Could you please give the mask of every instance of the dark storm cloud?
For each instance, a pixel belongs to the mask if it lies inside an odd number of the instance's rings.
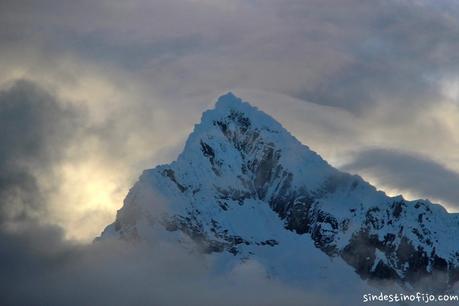
[[[13,222],[15,218],[24,218],[42,213],[46,208],[46,196],[38,185],[37,176],[38,171],[49,180],[53,180],[52,166],[60,160],[65,148],[76,133],[79,114],[73,109],[64,107],[49,93],[29,81],[21,80],[14,83],[11,87],[0,92],[0,220]]]
[[[65,147],[75,133],[79,115],[74,109],[62,107],[55,97],[32,82],[21,79],[0,92],[0,260],[2,272],[0,278],[0,304],[5,305],[21,304],[7,298],[7,288],[23,283],[25,275],[35,278],[59,264],[67,256],[70,243],[65,242],[63,238],[64,232],[60,228],[44,224],[47,213],[47,194],[39,185],[37,171],[55,185],[57,181],[52,172],[54,163],[61,159]]]
[[[356,156],[354,161],[343,167],[343,169],[354,172],[364,173],[377,180],[380,184],[400,190],[407,190],[424,197],[430,197],[443,202],[452,208],[459,208],[459,191],[457,187],[459,184],[459,173],[455,172],[436,162],[415,153],[401,152],[393,150],[381,149],[374,149],[361,152]]]
[[[0,304],[5,305],[22,304],[8,298],[7,293],[12,287],[19,288],[18,284],[23,283],[26,275],[35,278],[50,271],[64,260],[69,253],[71,243],[65,242],[63,229],[45,223],[48,212],[48,194],[40,185],[39,179],[47,179],[51,185],[57,185],[58,181],[53,172],[53,166],[61,159],[67,145],[76,134],[78,127],[79,112],[71,108],[63,107],[52,94],[27,80],[19,80],[0,92],[0,262],[2,272],[0,278]]]

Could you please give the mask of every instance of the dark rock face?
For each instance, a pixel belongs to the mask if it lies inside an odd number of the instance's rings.
[[[162,173],[163,175],[167,177],[173,182],[174,182],[177,187],[181,192],[185,192],[187,189],[187,187],[186,187],[181,184],[176,180],[174,171],[171,169],[165,169]]]

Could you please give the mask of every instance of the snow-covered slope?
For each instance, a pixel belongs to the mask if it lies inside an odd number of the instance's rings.
[[[177,240],[185,246],[216,255],[223,265],[253,258],[263,263],[271,274],[300,284],[312,274],[320,274],[321,269],[356,271],[361,278],[395,280],[404,285],[415,286],[424,278],[434,279],[437,286],[448,287],[459,279],[459,216],[449,213],[442,207],[426,200],[406,201],[401,196],[389,197],[366,182],[361,177],[344,173],[332,167],[317,154],[301,143],[271,117],[229,93],[219,98],[214,109],[205,112],[187,141],[184,150],[175,162],[145,171],[126,197],[123,208],[118,211],[116,221],[104,230],[101,239],[114,236],[126,239],[140,239],[153,243],[158,239]]]

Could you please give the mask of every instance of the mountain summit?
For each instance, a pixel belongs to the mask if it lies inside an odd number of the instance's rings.
[[[341,263],[364,279],[397,281],[402,286],[417,287],[422,279],[434,280],[435,285],[447,289],[459,279],[459,247],[456,242],[459,235],[459,216],[450,214],[442,207],[426,200],[408,201],[400,197],[390,197],[375,188],[358,176],[336,170],[317,154],[301,143],[271,117],[230,93],[218,98],[214,109],[205,112],[186,142],[185,148],[176,161],[145,171],[130,191],[116,217],[116,221],[105,229],[100,238],[116,237],[131,240],[141,240],[151,243],[161,239],[180,242],[185,247],[205,253],[219,255],[222,261],[241,261],[254,258],[268,266],[271,275],[302,281],[305,274],[313,273],[314,260],[322,255],[321,264],[328,267]]]

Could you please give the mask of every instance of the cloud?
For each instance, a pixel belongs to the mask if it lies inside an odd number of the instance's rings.
[[[24,216],[15,228],[0,226],[0,259],[2,270],[0,277],[0,304],[5,305],[139,305],[276,305],[304,305],[305,301],[319,305],[340,305],[340,301],[327,296],[324,291],[302,289],[267,277],[267,273],[261,264],[253,260],[235,265],[227,274],[218,272],[214,259],[208,255],[193,253],[177,244],[159,240],[153,245],[117,240],[105,240],[90,244],[84,244],[66,239],[64,231],[60,227],[43,223],[32,216]],[[6,221],[10,216],[2,211],[0,220]]]
[[[247,262],[236,267],[234,272],[230,272],[228,277],[211,273],[211,262],[202,255],[189,254],[178,247],[166,243],[159,245],[155,249],[140,245],[135,246],[121,241],[110,241],[87,246],[75,245],[63,241],[59,233],[51,228],[41,227],[34,227],[13,236],[0,233],[2,243],[9,243],[9,247],[0,249],[0,260],[6,264],[0,276],[0,284],[3,289],[0,295],[0,302],[7,305],[180,305],[304,305],[305,301],[312,302],[316,305],[339,305],[321,292],[308,292],[267,278],[263,268],[255,262]]]
[[[22,80],[16,82],[9,88],[0,92],[0,209],[3,217],[8,213],[10,221],[31,216],[39,217],[44,214],[46,199],[46,193],[40,185],[39,177],[49,180],[51,186],[58,181],[53,174],[53,166],[60,160],[65,153],[65,149],[75,135],[78,124],[78,113],[70,107],[65,108],[58,103],[55,98],[29,81]]]
[[[376,181],[378,185],[386,186],[391,189],[402,191],[407,191],[413,195],[432,199],[441,202],[451,209],[455,210],[459,209],[459,192],[456,187],[459,183],[459,173],[449,169],[441,164],[418,154],[411,152],[401,152],[396,150],[382,149],[371,149],[357,153],[353,161],[342,168],[345,170],[361,173]]]
[[[395,104],[416,109],[426,103],[432,103],[441,95],[433,79],[448,73],[458,72],[457,57],[459,46],[454,39],[458,34],[459,28],[455,14],[459,11],[453,1],[445,1],[444,6],[427,1],[375,1],[368,3],[356,0],[322,2],[318,1],[291,1],[287,4],[270,1],[166,1],[162,0],[150,1],[137,0],[129,3],[100,0],[80,2],[76,4],[66,1],[46,1],[37,5],[30,1],[4,1],[2,10],[3,36],[9,43],[3,50],[30,44],[54,55],[73,54],[105,64],[109,63],[148,78],[150,86],[159,92],[173,94],[178,97],[188,94],[222,92],[229,88],[242,87],[279,92],[321,104],[337,106],[359,113],[378,104]]]

